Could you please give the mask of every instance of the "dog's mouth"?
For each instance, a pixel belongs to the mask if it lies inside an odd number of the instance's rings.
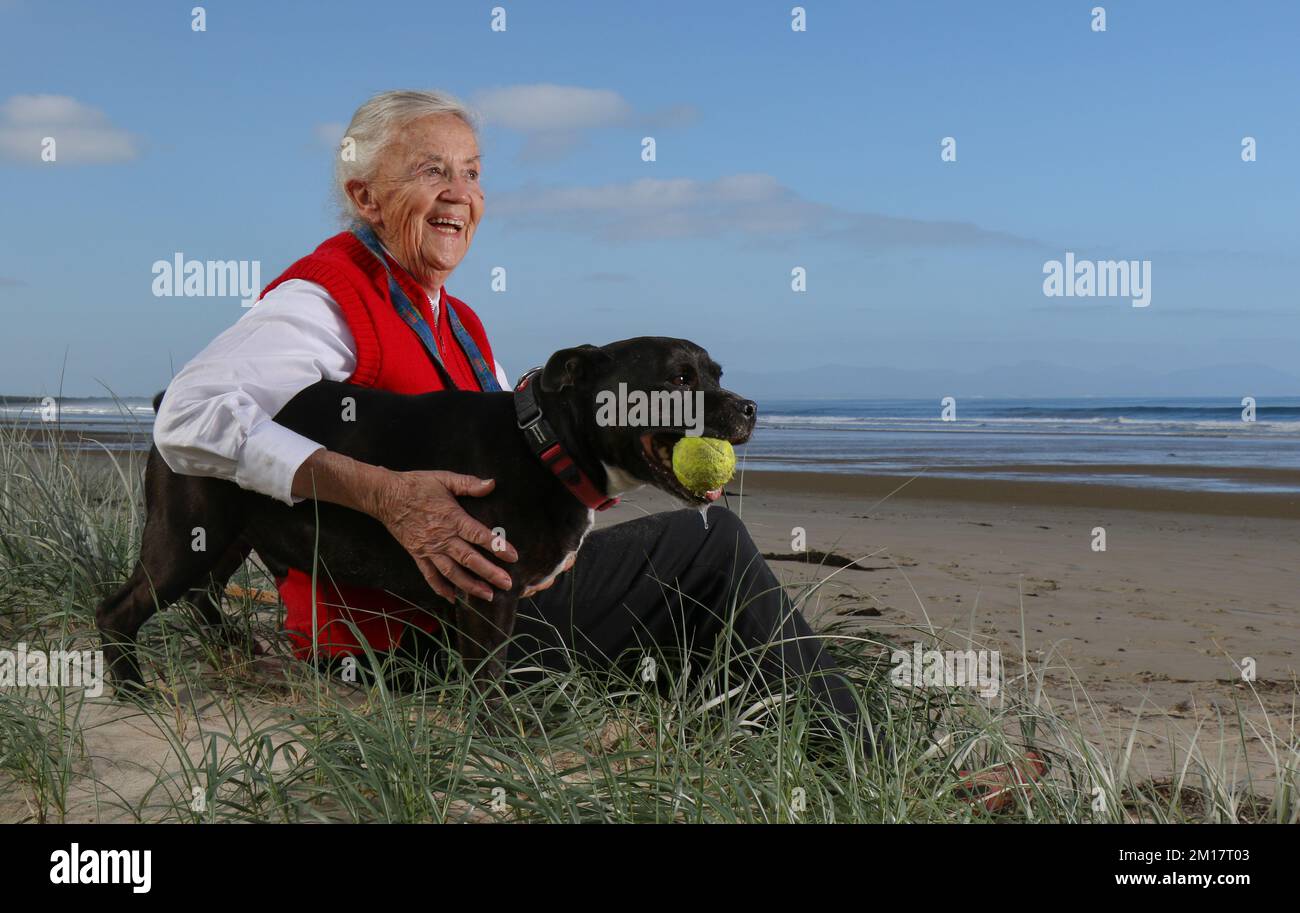
[[[701,493],[692,492],[683,486],[674,473],[672,465],[673,448],[685,434],[678,432],[651,432],[640,436],[642,454],[656,486],[686,502],[701,505],[712,503],[720,498],[724,492],[722,487]],[[742,444],[747,440],[747,436],[729,441],[734,444]]]

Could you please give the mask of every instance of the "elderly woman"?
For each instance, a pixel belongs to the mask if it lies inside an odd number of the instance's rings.
[[[276,423],[273,416],[301,390],[323,378],[413,394],[448,388],[475,390],[510,387],[477,314],[445,289],[449,278],[468,250],[485,209],[477,138],[469,113],[456,100],[435,92],[385,91],[361,105],[351,122],[335,176],[352,228],[329,239],[269,284],[258,304],[187,364],[170,384],[155,424],[155,443],[165,462],[177,473],[216,476],[290,504],[313,497],[367,513],[380,520],[419,565],[433,590],[450,599],[457,588],[491,598],[491,587],[509,588],[510,577],[479,550],[491,547],[492,532],[463,512],[456,498],[482,496],[492,489],[492,481],[441,471],[396,472],[334,453]],[[559,666],[571,659],[607,664],[681,646],[708,653],[727,629],[762,672],[777,681],[784,674],[807,675],[817,703],[852,727],[859,714],[849,683],[835,672],[820,640],[790,603],[738,518],[716,507],[706,528],[696,511],[684,510],[635,519],[589,535],[576,563],[550,589],[522,602],[510,659]],[[276,580],[287,611],[285,626],[303,658],[339,657],[361,653],[357,630],[375,651],[406,650],[425,657],[439,648],[435,620],[377,592],[319,582],[313,606],[310,569],[288,568]],[[509,546],[502,555],[508,563],[518,558]]]

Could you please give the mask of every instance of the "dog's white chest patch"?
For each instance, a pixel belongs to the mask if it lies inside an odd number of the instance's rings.
[[[595,509],[588,509],[588,523],[580,538],[579,542],[541,582],[538,586],[549,586],[559,574],[563,572],[575,559],[586,537],[594,526],[595,522]]]

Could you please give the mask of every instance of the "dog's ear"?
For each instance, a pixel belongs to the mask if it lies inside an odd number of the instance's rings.
[[[613,360],[611,356],[601,348],[588,344],[561,350],[552,355],[543,369],[540,379],[541,390],[548,392],[557,392],[568,386],[573,386],[585,379],[589,380],[597,367],[603,360]]]

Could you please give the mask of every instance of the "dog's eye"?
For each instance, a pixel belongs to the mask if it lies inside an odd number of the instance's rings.
[[[690,382],[686,375],[679,372],[670,379],[671,384],[679,386],[688,386]]]

